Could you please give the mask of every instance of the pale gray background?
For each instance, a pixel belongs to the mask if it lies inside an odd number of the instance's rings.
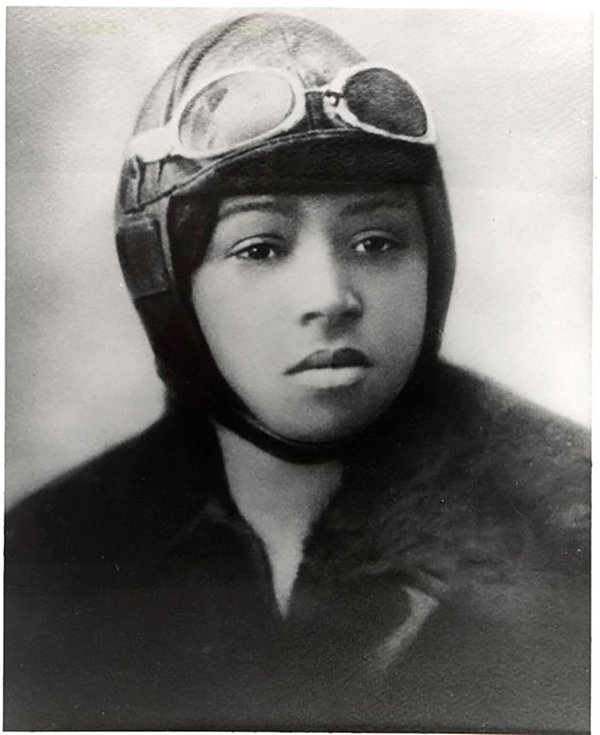
[[[154,371],[151,353],[126,292],[114,253],[112,211],[121,156],[138,108],[158,75],[187,42],[216,22],[238,14],[230,9],[97,9],[8,8],[7,103],[7,453],[7,501],[9,505],[44,480],[140,429],[161,412],[162,390]],[[589,358],[591,246],[591,19],[584,15],[478,11],[314,9],[289,11],[322,22],[342,34],[368,57],[402,68],[425,91],[434,110],[453,211],[460,264],[443,349],[447,357],[492,376],[527,397],[583,423],[589,423]]]

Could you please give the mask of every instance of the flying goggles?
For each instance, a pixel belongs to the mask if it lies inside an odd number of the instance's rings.
[[[165,126],[144,131],[132,139],[127,153],[147,164],[171,157],[178,156],[188,159],[208,159],[244,148],[292,130],[307,117],[307,99],[311,94],[322,96],[322,109],[334,126],[354,128],[386,138],[430,144],[435,142],[432,121],[422,97],[405,77],[390,67],[365,63],[341,71],[331,82],[319,87],[307,89],[298,76],[287,70],[268,67],[247,67],[234,69],[204,80],[185,95],[176,107],[170,120]]]

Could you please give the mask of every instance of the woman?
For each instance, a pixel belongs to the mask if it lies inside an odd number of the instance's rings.
[[[267,14],[248,16],[210,31],[191,45],[162,76],[142,109],[122,173],[117,209],[119,258],[168,390],[168,410],[150,430],[43,489],[11,512],[7,525],[5,726],[10,729],[103,729],[584,730],[587,725],[587,440],[579,430],[440,360],[437,355],[453,278],[455,248],[430,113],[414,86],[392,69],[368,63],[327,29],[297,18]]]

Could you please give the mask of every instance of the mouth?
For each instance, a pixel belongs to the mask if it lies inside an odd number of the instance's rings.
[[[364,353],[354,348],[342,348],[334,350],[326,349],[321,349],[314,352],[295,365],[286,370],[286,374],[292,375],[311,370],[330,369],[338,369],[360,367],[370,367],[371,363]]]
[[[295,376],[296,381],[308,386],[320,388],[329,388],[349,386],[363,379],[372,364],[365,354],[359,350],[352,348],[341,348],[336,350],[326,349],[321,349],[312,353],[295,365],[286,370],[286,375]]]

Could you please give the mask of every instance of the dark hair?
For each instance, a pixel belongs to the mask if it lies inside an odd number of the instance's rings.
[[[218,213],[218,197],[191,195],[171,198],[167,215],[167,224],[176,282],[184,298],[190,298],[191,278],[193,274],[200,266],[206,251],[207,245],[215,225]]]

